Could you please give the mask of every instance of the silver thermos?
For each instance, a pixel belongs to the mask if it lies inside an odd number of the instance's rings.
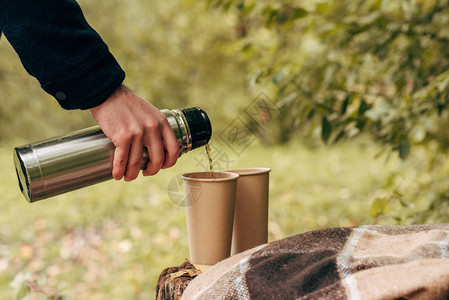
[[[23,145],[14,149],[14,162],[21,191],[28,202],[34,202],[101,182],[112,178],[112,166],[115,147],[98,126],[94,126],[58,137],[36,143]],[[180,155],[198,147],[205,145],[211,138],[212,130],[210,121],[206,113],[198,107],[184,109],[162,110],[175,134],[179,145]],[[148,160],[148,153],[144,151],[141,169],[146,167]]]

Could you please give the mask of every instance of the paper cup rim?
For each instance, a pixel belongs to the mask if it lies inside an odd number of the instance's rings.
[[[181,175],[182,180],[194,181],[207,182],[228,181],[237,180],[239,176],[239,174],[230,172],[214,172],[212,173],[216,176],[218,175],[218,179],[217,177],[210,177],[211,172],[191,172],[189,173],[185,173]],[[201,176],[204,175],[204,177]],[[197,176],[199,177],[194,177]]]
[[[227,170],[224,172],[229,172],[237,174],[241,176],[252,175],[256,175],[268,173],[272,170],[269,168],[264,168],[260,167],[262,168],[245,168],[237,169]]]

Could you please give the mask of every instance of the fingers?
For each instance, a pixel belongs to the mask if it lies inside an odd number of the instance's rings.
[[[161,131],[159,123],[153,122],[147,127],[146,134],[144,137],[144,142],[146,147],[148,151],[149,160],[146,168],[143,172],[144,176],[154,175],[158,173],[162,166],[165,160],[165,156],[163,144],[161,137]]]
[[[179,147],[174,133],[166,119],[162,123],[152,122],[146,128],[143,134],[136,133],[129,135],[128,133],[128,138],[124,138],[115,150],[113,165],[113,178],[117,180],[124,178],[125,181],[130,181],[137,178],[141,167],[143,154],[143,147],[147,148],[149,160],[147,165],[143,173],[144,176],[154,175],[158,173],[160,169],[171,167],[176,163],[179,152]]]
[[[126,171],[124,176],[124,180],[126,181],[130,181],[136,179],[140,171],[141,163],[142,165],[143,149],[143,145],[141,135],[138,135],[132,142],[126,167]]]
[[[177,140],[173,131],[168,122],[168,121],[165,120],[165,122],[163,126],[161,134],[165,151],[165,158],[164,162],[162,166],[162,169],[168,168],[172,166],[176,163],[179,156],[179,146]]]
[[[129,145],[126,145],[122,146],[117,146],[114,153],[113,166],[113,168],[112,175],[115,180],[121,180],[125,174],[128,158],[129,149]]]
[[[157,132],[153,130],[151,136],[147,138],[148,143],[146,144],[147,146],[149,158],[149,162],[146,169],[143,172],[143,176],[154,175],[161,169],[167,168],[173,166],[177,161],[179,154],[179,148],[177,140],[173,131],[165,117],[160,121]]]
[[[112,141],[116,148],[114,154],[112,175],[115,179],[119,180],[123,178],[127,181],[135,179],[138,175],[142,163],[143,153],[143,146],[148,149],[149,162],[143,173],[145,175],[154,175],[162,168],[166,168],[174,165],[177,160],[179,151],[176,138],[165,116],[154,106],[125,87],[121,87],[114,92],[106,101],[99,105],[90,109],[92,115],[108,138]]]

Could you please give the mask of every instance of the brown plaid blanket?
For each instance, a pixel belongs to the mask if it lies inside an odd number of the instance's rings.
[[[182,295],[182,299],[371,299],[449,299],[449,224],[436,225],[392,226],[364,226],[352,228],[335,228],[312,231],[260,246],[224,260],[193,279]]]

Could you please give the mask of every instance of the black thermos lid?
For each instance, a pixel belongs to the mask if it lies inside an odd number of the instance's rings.
[[[208,116],[205,111],[198,107],[193,107],[189,108],[181,109],[181,110],[185,117],[189,126],[192,139],[192,149],[198,148],[207,144],[211,137],[212,133],[212,129],[209,117]]]

